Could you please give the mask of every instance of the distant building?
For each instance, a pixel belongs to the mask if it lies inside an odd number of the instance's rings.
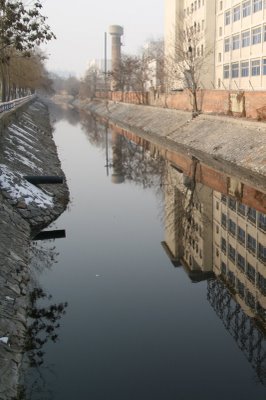
[[[98,72],[105,72],[105,60],[103,59],[92,59],[94,60],[90,60],[87,65],[87,69],[95,67],[100,71]],[[112,65],[112,64],[111,60],[107,60],[107,64],[106,62],[107,68],[107,72],[110,71],[111,71]]]

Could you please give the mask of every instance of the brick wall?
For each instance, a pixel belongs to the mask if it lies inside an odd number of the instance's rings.
[[[221,114],[226,115],[233,115],[241,117],[245,116],[252,119],[266,120],[266,92],[258,91],[236,92],[238,91],[216,90],[199,90],[197,96],[198,106],[201,111],[205,113]],[[114,101],[135,104],[144,104],[154,106],[187,111],[192,111],[192,98],[191,94],[187,89],[173,94],[159,94],[155,92],[144,93],[138,92],[108,92],[108,98]],[[244,110],[244,112],[234,112],[235,102],[239,102],[241,102],[241,106]],[[97,98],[105,98],[105,92],[99,92],[95,94]]]

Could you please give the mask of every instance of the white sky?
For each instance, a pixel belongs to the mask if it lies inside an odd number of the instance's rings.
[[[156,39],[163,36],[163,14],[164,0],[48,0],[42,0],[43,7],[42,14],[48,17],[47,22],[57,37],[56,41],[54,40],[45,46],[45,50],[49,57],[47,64],[48,70],[58,70],[69,71],[79,75],[84,74],[88,61],[95,58],[100,59],[104,58],[104,32],[108,30],[109,25],[123,25],[125,34],[123,40],[124,46],[122,52],[135,54],[144,43],[148,39],[152,38]],[[108,57],[110,53],[110,39],[108,36]]]

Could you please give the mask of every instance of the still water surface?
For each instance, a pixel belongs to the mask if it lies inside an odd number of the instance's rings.
[[[134,176],[131,170],[130,178],[119,184],[112,183],[112,167],[107,177],[105,139],[105,129],[92,121],[79,119],[74,114],[71,118],[57,118],[54,134],[63,168],[66,174],[71,196],[71,202],[67,211],[52,225],[53,229],[66,229],[66,239],[33,244],[33,269],[37,263],[39,272],[35,272],[38,283],[52,298],[47,304],[67,302],[66,313],[61,317],[57,343],[49,341],[44,345],[43,364],[37,368],[31,368],[26,375],[27,392],[30,399],[74,400],[140,400],[249,399],[263,400],[266,395],[266,384],[265,371],[258,368],[260,353],[258,348],[246,351],[244,342],[235,340],[230,328],[216,310],[223,300],[215,298],[227,287],[213,288],[214,281],[201,280],[193,282],[183,267],[175,267],[168,258],[161,244],[165,237],[163,183],[148,161],[146,171]],[[109,132],[109,159],[107,163],[112,161],[111,133]],[[132,158],[126,167],[134,169],[138,162]],[[247,341],[252,345],[252,335],[256,326],[249,330]],[[265,338],[261,338],[259,348],[265,346]]]

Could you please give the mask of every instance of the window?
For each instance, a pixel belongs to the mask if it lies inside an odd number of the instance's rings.
[[[224,65],[223,70],[223,78],[225,79],[229,79],[229,65]]]
[[[263,75],[266,75],[266,59],[263,59],[262,64],[262,71]]]
[[[228,273],[228,283],[233,286],[235,286],[235,276],[233,272],[229,270]]]
[[[258,287],[262,294],[266,295],[266,278],[264,277],[259,273],[257,275],[258,283]]]
[[[255,268],[249,263],[247,263],[247,276],[254,284],[255,280]]]
[[[236,226],[235,222],[230,219],[229,220],[228,229],[230,233],[234,236],[236,235]]]
[[[252,45],[258,44],[261,43],[261,27],[257,27],[259,28],[252,29]]]
[[[263,41],[266,41],[266,25],[264,25],[263,28]]]
[[[258,257],[261,261],[266,262],[266,246],[263,246],[260,242],[258,245]]]
[[[258,218],[258,224],[259,228],[265,231],[266,231],[266,215],[261,213],[259,213]]]
[[[242,255],[238,253],[237,256],[237,265],[239,269],[243,272],[245,272],[245,259]]]
[[[234,8],[233,11],[233,22],[235,22],[239,20],[240,20],[240,6],[238,6]]]
[[[230,48],[230,38],[226,38],[224,41],[224,52],[229,52]]]
[[[242,14],[243,18],[244,18],[250,15],[251,13],[251,7],[250,0],[246,1],[245,1],[242,6]]]
[[[226,241],[223,237],[221,240],[221,249],[226,255],[226,247],[227,249],[226,242]]]
[[[248,77],[249,75],[249,62],[247,61],[243,61],[245,62],[241,62],[241,77]]]
[[[256,305],[255,298],[249,291],[248,291],[246,291],[246,303],[250,308],[255,309],[255,303]]]
[[[240,203],[238,203],[238,213],[244,216],[246,215],[246,208],[244,204]]]
[[[254,223],[255,225],[256,223],[256,210],[254,208],[250,208],[249,206],[247,214],[248,218],[248,220]]]
[[[236,252],[234,248],[229,244],[229,250],[228,255],[232,262],[233,261],[235,263],[236,256]]]
[[[238,226],[237,233],[237,237],[239,242],[243,244],[245,244],[245,232],[242,228]]]
[[[221,262],[221,271],[224,276],[226,276],[226,274],[227,268],[225,263],[223,262]]]
[[[225,214],[223,213],[222,212],[221,219],[221,224],[225,229],[227,225],[227,218]]]
[[[243,299],[245,295],[245,287],[243,283],[238,279],[237,280],[237,289],[239,296]]]
[[[233,63],[231,66],[231,74],[232,78],[238,78],[239,76],[239,63]]]
[[[220,12],[223,8],[223,1],[220,1]]]
[[[222,36],[222,27],[219,27],[219,36]]]
[[[221,198],[222,203],[227,204],[227,196],[223,194],[222,193]]]
[[[250,31],[246,31],[242,33],[242,47],[246,47],[250,46]]]
[[[253,12],[255,13],[261,10],[262,10],[262,0],[253,0]]]
[[[197,9],[197,1],[194,2],[194,8],[196,12]]]
[[[247,236],[247,246],[248,250],[250,250],[254,255],[256,252],[256,239],[254,238],[249,234]]]
[[[202,30],[204,30],[205,26],[205,20],[202,20],[201,27],[202,25]]]
[[[230,10],[226,12],[225,13],[225,25],[229,25],[230,23]]]
[[[234,37],[233,35],[232,42],[232,49],[235,50],[240,48],[240,40],[239,35],[235,35]]]
[[[218,53],[218,62],[221,62],[222,61],[222,57],[221,53]],[[265,61],[266,61],[266,60],[265,59]]]
[[[254,60],[252,61],[251,62],[251,75],[254,76],[259,76],[260,74],[260,60]]]
[[[236,210],[236,200],[230,197],[229,198],[229,202],[228,204],[230,209],[235,210]],[[233,65],[232,63],[232,67],[236,65],[238,69],[239,65],[238,63],[234,63]]]
[[[201,0],[198,0],[198,7],[201,7]]]

